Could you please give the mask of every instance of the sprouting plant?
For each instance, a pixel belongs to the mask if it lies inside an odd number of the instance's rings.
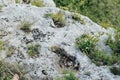
[[[56,27],[60,28],[65,26],[65,19],[62,13],[60,12],[56,13],[55,15],[55,13],[45,14],[45,17],[48,18],[52,18],[53,21],[56,26]]]
[[[44,5],[42,0],[33,0],[35,1],[31,1],[31,4],[38,7],[43,7]]]
[[[32,57],[33,57],[39,54],[39,49],[40,45],[38,44],[31,44],[27,46],[28,50],[28,54]]]
[[[81,24],[85,24],[84,20],[81,18],[80,14],[76,13],[72,14],[72,19],[74,19],[76,21],[80,21]]]

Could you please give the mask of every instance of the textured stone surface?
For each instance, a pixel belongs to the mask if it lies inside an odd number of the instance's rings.
[[[60,68],[58,63],[57,62],[57,55],[50,50],[51,46],[58,46],[62,48],[70,55],[72,55],[76,57],[77,61],[79,61],[80,65],[80,69],[78,73],[78,76],[80,80],[120,80],[120,76],[116,76],[111,73],[110,72],[108,68],[109,67],[104,66],[98,67],[93,64],[89,59],[89,58],[82,53],[76,48],[75,43],[75,39],[79,36],[85,33],[97,35],[99,35],[99,33],[107,33],[110,31],[106,30],[100,26],[93,22],[88,18],[82,15],[81,14],[81,18],[85,21],[85,24],[81,24],[80,22],[72,20],[71,15],[73,14],[69,12],[61,10],[61,9],[54,7],[39,7],[39,8],[34,6],[22,4],[13,4],[11,5],[6,6],[8,7],[4,7],[0,13],[0,35],[2,35],[2,39],[6,44],[7,48],[12,46],[15,50],[11,56],[7,57],[7,50],[0,51],[0,59],[3,59],[8,62],[18,62],[18,63],[23,65],[25,69],[28,73],[24,75],[30,75],[33,80],[40,80],[45,78],[46,77],[54,78],[60,75],[60,72],[58,72],[62,69]],[[44,15],[52,12],[55,13],[60,12],[58,11],[62,11],[64,13],[66,21],[66,26],[65,26],[61,28],[54,28],[50,25],[54,25],[52,19],[48,18],[45,18]],[[39,54],[37,58],[32,58],[28,55],[27,50],[27,44],[38,44],[42,46],[39,50]],[[20,29],[21,22],[25,20],[32,22],[36,22],[30,27],[31,32],[30,33],[26,33]],[[103,40],[107,38],[107,36],[103,36],[100,40],[99,44],[107,49],[105,45]],[[47,73],[47,77],[43,72],[43,69]],[[113,34],[111,33],[109,33],[109,34]]]

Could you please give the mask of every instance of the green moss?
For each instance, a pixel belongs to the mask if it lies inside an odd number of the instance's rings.
[[[59,12],[55,14],[53,13],[49,14],[45,14],[45,17],[48,18],[52,18],[52,19],[54,23],[58,28],[66,26],[65,25],[65,19],[62,13],[60,12]]]
[[[37,44],[33,45],[31,44],[27,46],[28,50],[28,54],[32,57],[33,57],[39,54],[39,47],[41,46]]]
[[[43,6],[43,1],[41,0],[33,0],[35,1],[31,1],[31,4],[38,7],[43,7],[44,5]]]

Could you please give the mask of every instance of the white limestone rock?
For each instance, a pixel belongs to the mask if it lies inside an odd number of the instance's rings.
[[[72,55],[75,55],[80,64],[80,68],[78,76],[79,78],[79,80],[120,80],[120,76],[116,76],[111,73],[110,73],[109,69],[105,66],[98,67],[91,63],[90,59],[77,49],[76,48],[75,43],[75,39],[85,33],[92,34],[96,35],[100,33],[107,33],[107,30],[106,30],[100,26],[90,20],[89,18],[82,15],[81,16],[82,18],[85,22],[85,24],[81,24],[81,23],[77,21],[73,21],[71,18],[72,13],[67,11],[64,11],[58,8],[54,7],[37,7],[29,5],[21,4],[14,4],[10,5],[6,6],[8,7],[4,7],[0,13],[0,31],[4,31],[7,33],[6,34],[2,39],[7,45],[6,44],[7,47],[11,46],[15,47],[15,52],[10,56],[11,57],[3,56],[4,60],[5,60],[12,63],[13,62],[19,62],[19,63],[24,65],[25,69],[28,73],[25,75],[29,75],[28,74],[32,77],[32,80],[39,80],[45,76],[46,75],[42,74],[42,70],[44,70],[49,74],[47,75],[54,78],[54,80],[55,80],[55,77],[60,76],[60,71],[61,71],[57,62],[57,58],[55,53],[53,53],[50,49],[50,47],[56,45],[61,47],[65,49],[67,52],[68,53]],[[52,19],[48,18],[45,18],[44,15],[50,13],[56,13],[58,12],[61,11],[64,13],[66,21],[66,26],[65,26],[61,28],[55,28],[51,27],[51,22],[53,25],[53,23]],[[20,29],[21,22],[25,20],[26,20],[32,22],[36,21],[35,22],[31,27],[31,30],[38,29],[40,32],[39,38],[38,40],[34,38],[33,32],[28,33],[28,34],[21,30]],[[26,42],[30,40],[33,41],[28,44],[40,44],[41,46],[41,48],[39,50],[39,54],[36,58],[32,58],[28,55],[27,50],[27,46]],[[7,55],[8,53],[4,51],[2,52],[0,52],[0,53],[4,54],[3,53]],[[85,75],[89,73],[91,74],[89,75]],[[101,39],[101,43],[103,43],[102,41]]]

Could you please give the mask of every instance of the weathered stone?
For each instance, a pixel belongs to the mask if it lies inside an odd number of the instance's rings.
[[[38,29],[33,29],[32,32],[34,40],[38,40],[43,41],[45,36],[45,34],[43,34],[43,32]]]

